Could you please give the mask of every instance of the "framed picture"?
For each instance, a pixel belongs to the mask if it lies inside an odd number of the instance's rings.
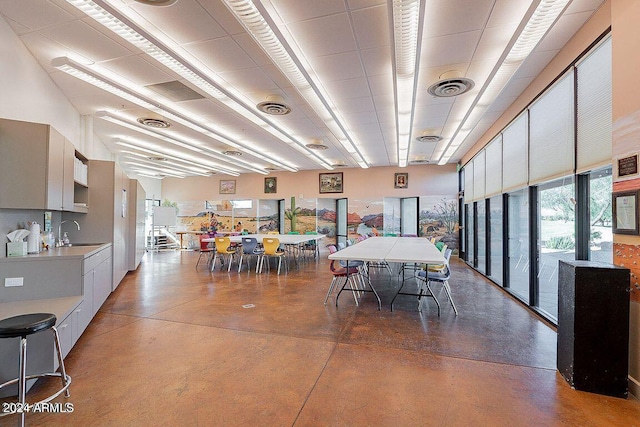
[[[408,173],[395,173],[394,178],[394,188],[399,189],[408,188]]]
[[[613,194],[613,233],[620,234],[626,234],[639,235],[638,219],[638,191],[632,192],[622,192]]]
[[[235,194],[236,192],[236,180],[220,180],[219,189],[219,193],[222,194]]]
[[[343,175],[342,171],[337,173],[319,173],[319,193],[343,193]]]
[[[277,178],[275,177],[265,177],[264,180],[264,193],[276,193],[277,191]]]

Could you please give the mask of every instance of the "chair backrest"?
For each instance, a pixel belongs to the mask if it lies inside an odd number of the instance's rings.
[[[211,242],[203,242],[202,240],[206,238],[209,238],[209,234],[203,234],[199,236],[200,244],[200,250],[209,250],[209,243]]]
[[[335,245],[328,245],[327,247],[330,253],[331,254],[332,254],[338,251],[338,250]]]
[[[225,237],[216,237],[215,240],[216,251],[220,253],[227,253],[231,242],[230,241],[229,237],[223,236]]]
[[[265,237],[263,240],[264,253],[267,255],[272,255],[276,254],[280,243],[278,238],[271,238]]]
[[[255,250],[258,245],[258,242],[256,238],[243,237],[242,240],[242,245],[243,253],[246,254],[253,254]]]
[[[337,244],[338,246],[338,250],[341,250],[345,248],[345,243],[343,242],[339,242]]]
[[[316,231],[306,231],[305,234],[308,235],[316,235],[319,233]]]
[[[442,252],[442,249],[445,244],[443,244],[445,243],[440,241],[435,243],[436,248]]]
[[[281,234],[277,231],[268,231],[267,234],[270,235],[276,235]]]
[[[294,235],[298,235],[301,234],[297,231],[290,231],[286,234]]]

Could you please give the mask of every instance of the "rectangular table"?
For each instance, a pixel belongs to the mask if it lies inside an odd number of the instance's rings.
[[[355,244],[347,247],[339,251],[329,255],[329,259],[347,261],[347,266],[349,260],[358,260],[367,262],[408,263],[413,263],[431,265],[437,265],[446,263],[444,256],[428,239],[416,237],[372,237]],[[398,295],[414,295],[419,297],[430,296],[422,293],[402,293],[402,283],[391,303],[391,309],[393,309],[393,302]],[[377,293],[369,281],[369,285],[377,297]],[[336,298],[336,303],[342,290],[344,290],[344,285]],[[432,293],[431,297],[439,304],[436,299]],[[379,296],[378,299],[380,305]]]

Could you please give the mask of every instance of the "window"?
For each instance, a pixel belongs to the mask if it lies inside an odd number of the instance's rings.
[[[590,260],[608,263],[613,263],[612,209],[612,200],[611,196],[612,188],[612,169],[610,167],[602,170],[593,172],[589,174],[590,214],[590,227],[589,248]]]
[[[497,283],[503,285],[503,219],[502,196],[498,195],[489,199],[489,222],[490,254],[489,258],[490,260],[489,277]]]
[[[575,259],[575,224],[576,206],[574,178],[571,176],[538,186],[538,204],[537,208],[538,222],[538,248],[539,252],[538,273],[538,307],[550,315],[553,319],[557,319],[558,309],[558,268],[560,260],[570,261]]]
[[[475,257],[474,248],[474,241],[475,237],[474,226],[474,203],[466,204],[466,210],[465,208],[466,216],[466,220],[467,250],[466,254],[467,254],[466,260],[470,265],[474,265],[474,255]]]
[[[529,261],[530,257],[529,252],[529,208],[528,193],[527,189],[523,189],[508,194],[508,243],[509,253],[508,257],[509,275],[509,279],[507,285],[508,290],[527,303],[529,303]]]
[[[482,273],[486,273],[486,211],[485,200],[479,200],[476,205],[477,205],[476,212],[477,212],[476,219],[477,241],[476,258],[477,256],[477,264],[476,268]]]

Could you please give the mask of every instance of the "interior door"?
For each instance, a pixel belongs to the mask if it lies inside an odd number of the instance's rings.
[[[401,210],[400,217],[401,215],[401,227],[400,231],[402,235],[409,236],[418,236],[419,218],[419,201],[418,197],[411,197],[407,198],[402,198],[400,206]]]
[[[342,243],[346,245],[346,242],[348,238],[347,217],[348,207],[348,198],[341,198],[336,200],[336,235],[337,243]]]
[[[279,201],[278,199],[278,223],[277,228],[279,233],[281,234],[285,234],[284,225],[285,227],[285,201],[284,199],[280,199]]]

